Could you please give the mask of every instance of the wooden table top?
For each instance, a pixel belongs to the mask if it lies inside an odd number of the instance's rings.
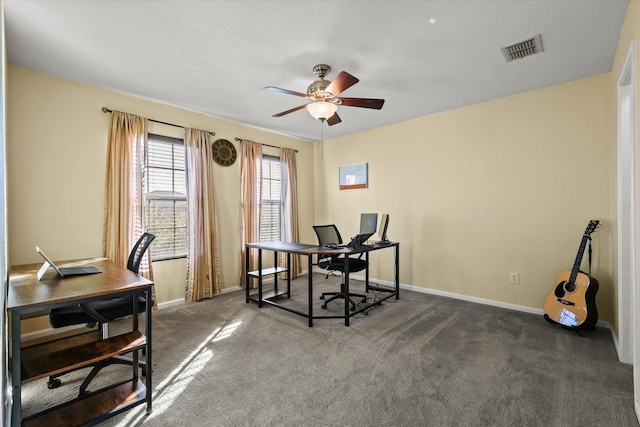
[[[121,291],[152,286],[153,282],[139,275],[104,258],[92,258],[94,259],[55,262],[60,267],[93,265],[102,271],[98,274],[95,274],[62,278],[51,267],[38,282],[37,273],[43,263],[12,266],[10,270],[7,310],[22,310],[34,308],[41,306],[106,295]]]

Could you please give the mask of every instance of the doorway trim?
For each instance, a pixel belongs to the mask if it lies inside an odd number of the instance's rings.
[[[640,417],[640,381],[639,348],[640,340],[638,336],[640,329],[636,327],[639,318],[638,311],[638,271],[637,257],[638,253],[637,173],[636,100],[635,40],[632,39],[617,81],[617,150],[618,228],[617,232],[618,248],[618,275],[618,357],[621,362],[634,364],[634,404],[637,416]]]

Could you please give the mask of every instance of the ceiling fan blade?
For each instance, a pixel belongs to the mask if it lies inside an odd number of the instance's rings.
[[[325,92],[329,92],[335,97],[340,93],[357,83],[360,80],[346,72],[342,71],[329,85],[325,90]]]
[[[337,111],[336,113],[328,119],[327,120],[328,125],[331,126],[337,124],[341,122],[341,120],[337,113]]]
[[[280,88],[271,86],[266,86],[268,87],[264,87],[264,89],[275,92],[279,92],[280,93],[293,95],[301,97],[307,97],[307,95],[301,93]]]
[[[381,109],[385,101],[384,99],[379,99],[357,98],[338,98],[342,101],[341,105],[345,106],[366,108],[375,109]]]
[[[271,117],[281,117],[288,114],[304,108],[306,107],[306,104],[299,106],[283,112],[276,114],[275,114]]]

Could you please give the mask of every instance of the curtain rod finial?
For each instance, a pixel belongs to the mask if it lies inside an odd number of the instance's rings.
[[[104,113],[109,113],[113,111],[110,110],[106,107],[102,107],[101,111]]]

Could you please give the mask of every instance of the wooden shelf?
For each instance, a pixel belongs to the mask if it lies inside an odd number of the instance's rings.
[[[272,268],[263,269],[262,272],[262,276],[272,275],[275,274],[288,271],[287,270],[287,268],[281,267],[270,267]],[[256,278],[260,276],[260,271],[256,270],[257,271],[252,271],[246,274],[248,274],[248,275]]]
[[[262,296],[264,300],[276,297],[284,296],[288,296],[286,291],[280,291],[280,289],[277,293],[273,290],[266,290],[268,291],[264,291]],[[258,300],[258,294],[251,294],[253,295],[249,295],[249,299],[252,301],[257,302]]]
[[[73,401],[41,413],[32,418],[28,418],[22,421],[22,427],[38,427],[73,426],[82,425],[98,418],[104,419],[137,405],[145,402],[147,392],[144,383],[137,378],[128,381],[79,398]]]
[[[88,330],[79,334],[77,330],[68,332],[76,334],[61,334],[49,335],[40,339],[23,342],[21,353],[23,358],[31,358],[56,351],[65,348],[75,347],[87,343],[101,340],[103,336],[102,330],[96,329],[92,330]]]
[[[69,340],[61,340],[24,349],[22,353],[22,378],[23,382],[71,371],[86,366],[92,365],[102,360],[143,348],[147,342],[146,337],[138,330],[106,339],[86,343],[74,346],[65,346]]]

